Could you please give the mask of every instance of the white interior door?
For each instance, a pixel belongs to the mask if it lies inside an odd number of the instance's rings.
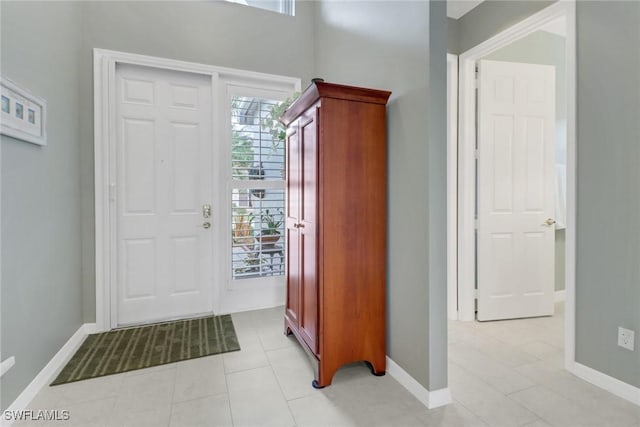
[[[116,72],[116,117],[117,123],[116,160],[116,244],[115,301],[117,305],[117,325],[129,325],[204,314],[212,312],[213,250],[214,229],[202,227],[212,219],[205,218],[204,205],[211,205],[213,188],[212,129],[212,84],[210,76],[130,65],[118,65]]]
[[[554,161],[555,69],[551,66],[491,61],[479,61],[478,112],[478,206],[477,251],[478,320],[495,320],[549,315],[553,314],[554,276],[554,250],[555,228],[553,224],[555,196],[554,189],[555,170]]]

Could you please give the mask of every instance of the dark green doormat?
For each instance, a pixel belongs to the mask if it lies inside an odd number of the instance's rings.
[[[205,356],[240,350],[231,315],[223,315],[168,322],[89,335],[74,355],[51,385],[56,385],[160,365]]]

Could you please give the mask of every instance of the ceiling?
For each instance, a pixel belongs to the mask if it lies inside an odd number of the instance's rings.
[[[447,16],[454,19],[458,19],[480,4],[484,0],[447,0]]]

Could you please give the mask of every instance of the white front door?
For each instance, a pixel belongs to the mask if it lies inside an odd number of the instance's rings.
[[[204,216],[204,206],[212,204],[213,179],[212,140],[212,84],[210,76],[131,65],[118,65],[116,71],[116,189],[116,266],[114,280],[117,326],[137,324],[183,317],[190,317],[212,312],[213,250],[214,227],[206,228],[202,224],[213,222]]]
[[[553,224],[555,195],[554,190],[555,169],[554,164],[555,69],[551,66],[491,61],[479,61],[478,112],[478,204],[477,251],[478,320],[495,320],[549,315],[553,315],[554,275],[554,250],[555,228]]]

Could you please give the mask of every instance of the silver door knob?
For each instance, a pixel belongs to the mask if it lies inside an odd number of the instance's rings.
[[[554,219],[550,218],[549,218],[545,220],[545,222],[541,225],[551,226],[555,224],[557,222]]]
[[[209,222],[204,222],[202,225],[203,228],[205,229],[209,229],[211,227],[211,223]]]

